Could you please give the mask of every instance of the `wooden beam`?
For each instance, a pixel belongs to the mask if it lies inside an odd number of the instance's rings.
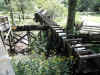
[[[46,30],[50,27],[46,26],[34,25],[26,25],[22,26],[12,26],[12,30],[15,31],[27,31],[40,30]]]
[[[100,58],[100,53],[96,54],[94,54],[88,55],[82,55],[78,57],[82,60],[83,59],[91,59],[96,58]]]

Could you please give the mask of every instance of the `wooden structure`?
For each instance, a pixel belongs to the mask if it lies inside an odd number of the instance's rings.
[[[48,18],[48,16],[46,16],[43,12],[39,12],[35,14],[35,18],[36,22],[40,22],[41,25],[45,26],[49,26],[49,29],[45,32],[49,35],[47,35],[48,39],[48,51],[47,55],[49,56],[51,52],[51,51],[56,49],[56,54],[57,54],[63,55],[69,57],[73,57],[72,64],[72,75],[89,75],[87,74],[95,75],[99,75],[100,71],[100,64],[99,66],[100,60],[100,53],[97,53],[90,49],[89,48],[89,47],[94,45],[98,43],[99,44],[100,44],[100,40],[99,36],[100,36],[99,34],[74,34],[76,35],[72,34],[68,34],[68,36],[63,29],[53,21]]]
[[[55,49],[56,53],[56,55],[66,56],[70,58],[73,58],[71,62],[71,75],[89,75],[87,74],[95,75],[99,75],[100,71],[100,53],[97,53],[93,51],[93,50],[88,47],[90,47],[96,44],[100,44],[100,40],[99,36],[100,36],[99,34],[69,34],[67,35],[64,30],[63,28],[58,25],[53,21],[48,17],[50,16],[45,15],[44,11],[39,11],[41,12],[35,13],[35,17],[34,19],[35,21],[40,23],[40,25],[33,25],[15,26],[11,27],[12,30],[14,34],[12,36],[12,32],[9,33],[9,38],[8,36],[9,43],[4,43],[9,46],[10,50],[10,52],[14,53],[15,51],[15,44],[16,44],[21,41],[25,44],[29,46],[29,43],[26,43],[21,40],[24,39],[28,41],[29,42],[30,42],[32,37],[30,36],[32,35],[31,31],[36,30],[38,30],[46,34],[47,40],[48,41],[47,46],[47,50],[48,50],[46,54],[48,58],[49,57]],[[23,35],[21,37],[20,34],[17,34],[17,32],[23,32],[22,31],[27,33]],[[27,39],[24,37],[27,36]],[[30,50],[29,48],[28,52]],[[18,37],[20,38],[15,38]]]

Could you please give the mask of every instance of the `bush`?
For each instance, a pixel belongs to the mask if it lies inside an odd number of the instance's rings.
[[[13,64],[16,75],[68,75],[69,69],[67,65],[69,63],[65,60],[67,59],[64,57],[60,58],[62,57],[56,57],[58,56],[51,57],[46,60],[43,52],[42,55],[39,55],[34,52],[33,53],[33,54],[29,56],[26,55],[26,56],[21,55],[15,56],[12,58],[12,64]]]

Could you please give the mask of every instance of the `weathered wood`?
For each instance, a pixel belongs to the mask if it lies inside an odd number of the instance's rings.
[[[57,26],[50,26],[53,28],[59,28],[59,25],[55,25]]]
[[[59,26],[55,23],[57,22],[52,21],[48,16],[46,16],[44,12],[46,11],[42,11],[38,13],[35,13],[35,20],[36,22],[40,22],[40,24],[42,24],[43,26],[43,24],[51,26]]]
[[[82,29],[82,31],[86,31],[91,33],[92,32],[99,32],[100,34],[100,29]]]
[[[100,26],[98,25],[84,25],[80,30],[80,34],[89,34],[87,33],[96,34],[100,34]]]
[[[95,47],[100,46],[99,44],[90,44],[84,43],[86,44],[82,44],[82,46],[72,46],[75,48],[86,47],[91,47],[95,46],[97,46]]]
[[[100,41],[100,34],[81,34],[77,35],[71,35],[71,37],[73,37],[77,39],[78,38],[80,38],[85,41]]]
[[[49,27],[49,29],[47,31],[48,44],[47,44],[48,46],[47,51],[47,55],[52,55],[52,51],[56,50],[56,54],[64,55],[65,56],[72,57],[72,62],[74,62],[70,64],[73,65],[78,65],[72,69],[77,70],[78,73],[78,71],[80,72],[84,72],[86,69],[87,74],[88,73],[88,69],[91,73],[93,69],[94,71],[94,67],[93,66],[91,70],[91,65],[94,64],[93,62],[89,61],[86,60],[81,62],[80,57],[81,56],[84,56],[84,57],[82,57],[82,59],[86,59],[84,58],[91,54],[97,54],[91,50],[86,47],[90,46],[94,46],[92,45],[84,45],[88,43],[93,44],[95,44],[100,43],[100,38],[97,38],[100,36],[96,35],[96,36],[92,34],[78,35],[69,34],[67,35],[62,28],[55,23],[46,16],[45,13],[40,13],[42,12],[38,13],[35,15],[37,22],[41,22],[39,23],[43,25],[48,25]],[[73,19],[72,17],[70,20],[69,28],[73,29],[71,24],[74,24],[72,23],[71,23]],[[85,28],[87,29],[84,28],[84,32],[86,29],[89,30],[89,27]],[[96,64],[94,65],[100,65],[98,64],[99,62],[96,60],[98,63],[94,63]],[[70,13],[71,17],[76,15],[72,15],[75,13],[71,14]],[[70,29],[68,32],[68,33],[72,33]],[[98,29],[99,30],[100,29],[95,27],[94,29]],[[90,56],[91,58],[94,57],[93,58],[96,56]],[[93,61],[95,61],[94,59],[90,59]],[[99,68],[95,68],[99,70],[100,68],[98,69]],[[74,75],[75,75],[75,73],[71,74]],[[74,0],[70,0],[73,1],[74,3]],[[97,30],[95,31],[96,33],[97,31]],[[86,56],[83,55],[87,55],[87,56]],[[73,59],[74,56],[74,61]],[[93,29],[92,27],[91,29]],[[79,73],[78,75],[80,75]]]
[[[80,30],[80,34],[100,34],[100,32],[94,31],[92,31]]]
[[[29,45],[21,40],[23,39],[26,40],[23,36],[23,38],[19,40],[15,35],[14,38],[14,39],[18,40],[18,42],[16,41],[15,45],[16,43],[20,42],[26,45]],[[28,40],[27,39],[27,41],[28,41]]]
[[[66,33],[62,32],[64,33],[58,33],[59,36],[66,36]]]
[[[26,25],[22,26],[16,26],[12,27],[12,30],[15,31],[28,31],[41,30],[47,30],[48,28],[48,26],[44,26],[36,25]],[[15,27],[15,28],[14,29],[14,27]]]
[[[83,25],[83,27],[93,27],[98,28],[99,27],[100,29],[100,25]]]
[[[23,35],[21,38],[17,39],[17,41],[13,43],[15,44],[22,40],[26,35],[27,37],[27,34]]]
[[[62,32],[63,34],[63,30],[56,30],[56,34],[57,33],[61,32],[60,33]]]
[[[86,59],[84,60],[89,59],[100,58],[100,53],[96,54],[93,54],[80,56],[79,57],[81,60]]]
[[[86,27],[84,26],[80,29],[100,29],[100,27]]]
[[[76,38],[78,39],[66,39],[69,41],[80,41],[81,43],[82,39],[80,38]]]

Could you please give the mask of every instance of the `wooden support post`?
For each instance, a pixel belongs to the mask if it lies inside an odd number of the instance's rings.
[[[14,52],[14,50],[12,44],[12,36],[10,31],[10,35],[8,36],[9,44],[9,48],[10,46],[9,51],[9,53],[13,54]]]
[[[31,36],[30,31],[27,31],[28,43],[28,49],[30,53],[31,50]]]

